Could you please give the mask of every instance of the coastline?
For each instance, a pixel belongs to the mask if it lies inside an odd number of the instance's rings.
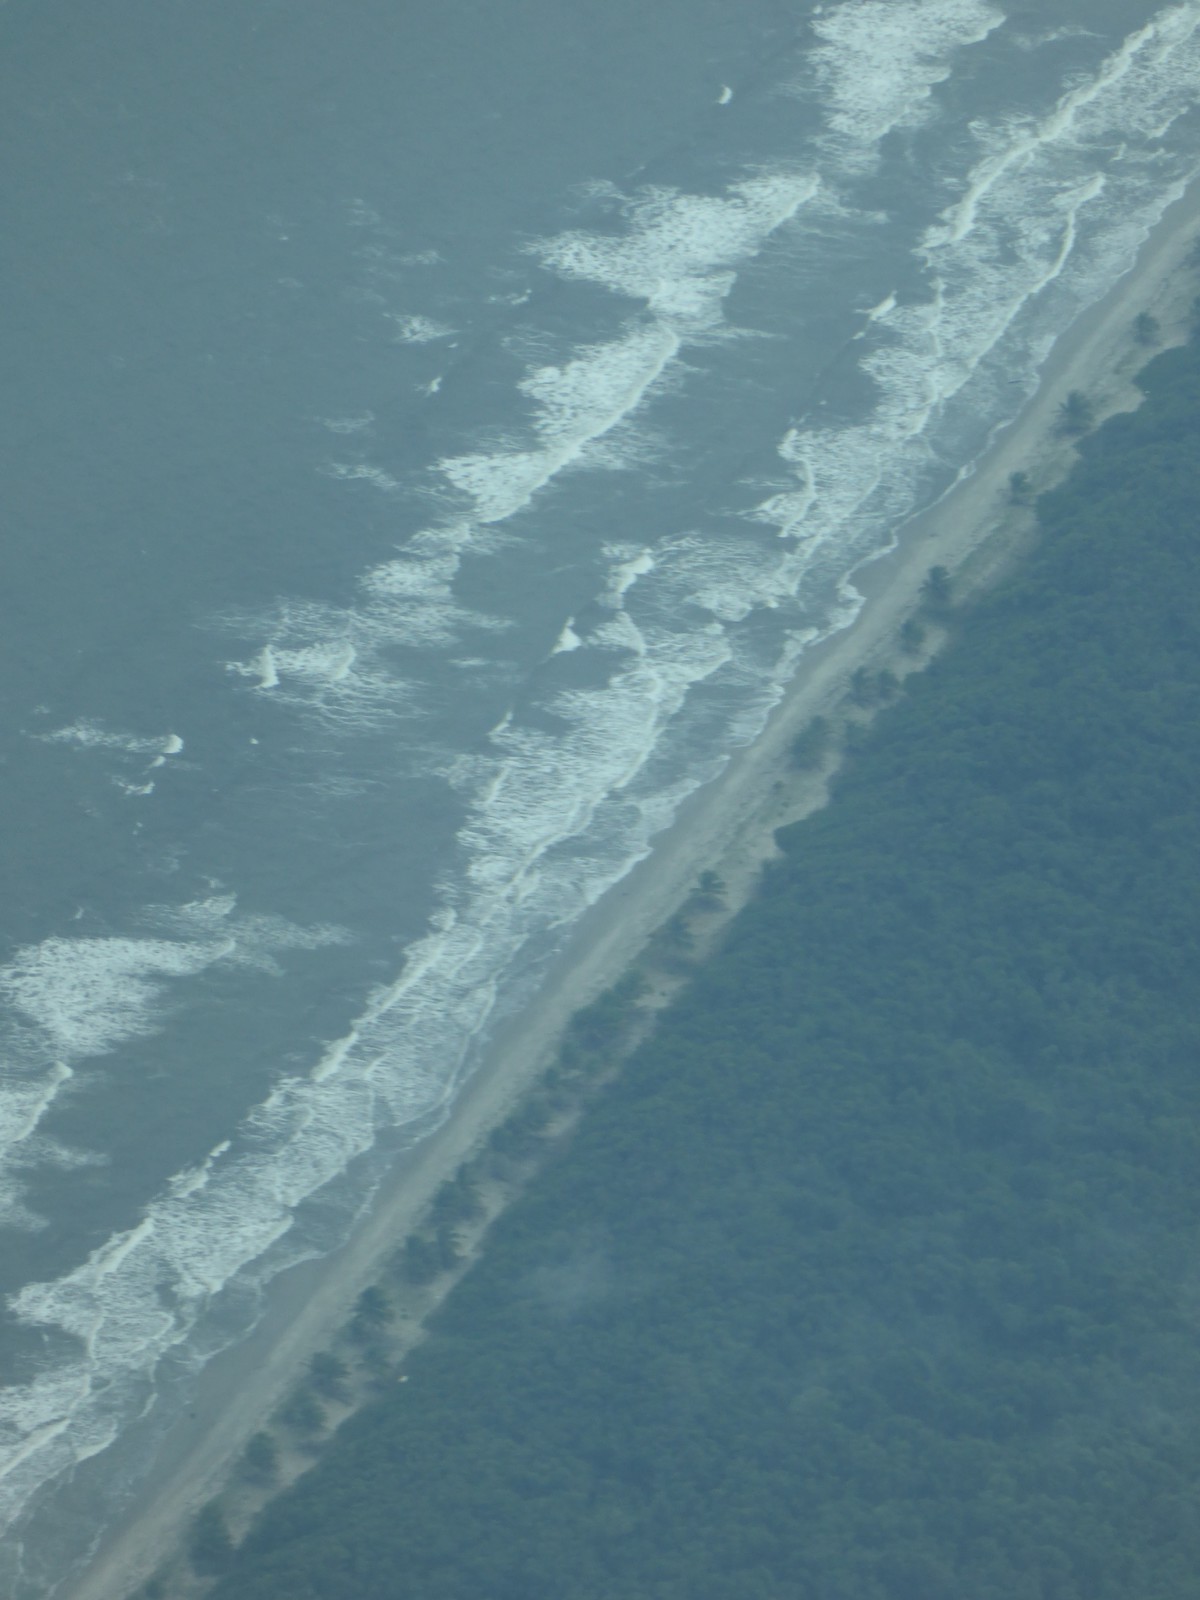
[[[1055,431],[1056,409],[1071,390],[1083,390],[1095,404],[1096,421],[1138,403],[1132,378],[1160,349],[1182,340],[1192,296],[1187,259],[1200,224],[1200,186],[1193,186],[1167,213],[1145,244],[1133,269],[1060,339],[1048,361],[1037,392],[1014,422],[999,432],[976,470],[929,510],[905,525],[893,550],[862,568],[854,581],[867,598],[856,623],[813,650],[755,743],[735,755],[721,777],[692,799],[649,857],[584,918],[554,976],[523,1016],[502,1030],[485,1064],[464,1087],[443,1125],[402,1158],[355,1236],[335,1255],[285,1275],[271,1291],[270,1310],[253,1336],[214,1362],[201,1381],[197,1412],[213,1418],[193,1441],[169,1444],[154,1484],[106,1540],[86,1576],[65,1591],[74,1600],[125,1600],[177,1546],[190,1517],[223,1486],[241,1449],[293,1386],[306,1361],[344,1322],[353,1301],[415,1225],[439,1185],[464,1162],[539,1076],[571,1016],[616,980],[640,955],[655,932],[683,903],[702,869],[715,868],[726,883],[727,903],[710,932],[744,904],[774,846],[774,830],[823,806],[832,765],[799,773],[788,762],[792,744],[812,719],[845,706],[852,676],[860,667],[919,670],[938,646],[901,660],[898,630],[919,605],[922,584],[931,566],[946,566],[955,576],[955,591],[965,594],[994,580],[1033,536],[1034,513],[1009,501],[1008,479],[1015,470],[1027,473],[1036,493],[1064,477],[1074,456],[1073,442]],[[1137,345],[1131,323],[1144,310],[1160,318],[1163,338],[1152,347]]]

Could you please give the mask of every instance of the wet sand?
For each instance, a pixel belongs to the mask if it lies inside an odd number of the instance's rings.
[[[1079,389],[1091,399],[1098,419],[1138,403],[1132,378],[1159,347],[1186,338],[1196,273],[1191,258],[1200,224],[1200,193],[1193,189],[1167,213],[1128,275],[1057,343],[1035,397],[995,441],[978,469],[932,508],[901,530],[894,550],[862,569],[854,581],[866,600],[854,625],[813,650],[758,741],[734,757],[721,777],[689,802],[651,855],[584,918],[552,977],[520,1018],[506,1027],[440,1127],[400,1159],[367,1218],[343,1250],[284,1275],[272,1288],[268,1313],[250,1338],[210,1364],[199,1386],[194,1418],[176,1429],[138,1502],[106,1538],[85,1576],[67,1591],[71,1600],[126,1600],[177,1548],[191,1516],[222,1487],[246,1442],[290,1392],[308,1359],[345,1323],[354,1300],[419,1220],[432,1195],[504,1117],[549,1061],[569,1017],[622,975],[658,927],[684,902],[701,871],[715,867],[727,884],[728,915],[750,896],[764,861],[774,853],[774,829],[825,804],[828,775],[795,773],[788,759],[792,744],[809,721],[844,704],[851,677],[860,666],[914,665],[898,657],[898,630],[919,605],[921,586],[933,565],[950,569],[958,593],[991,582],[1033,537],[1033,512],[1009,503],[1009,475],[1023,471],[1040,492],[1069,471],[1074,447],[1056,431],[1057,410],[1068,393]],[[1153,348],[1137,345],[1133,319],[1144,310],[1159,318],[1163,342]]]

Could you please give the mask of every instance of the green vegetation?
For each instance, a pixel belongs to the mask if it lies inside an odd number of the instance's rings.
[[[202,1576],[212,1576],[224,1571],[230,1565],[233,1555],[233,1545],[223,1512],[217,1501],[209,1501],[194,1518],[188,1542],[188,1556],[195,1571]]]
[[[1200,1340],[1200,808],[1199,351],[1188,348],[1155,360],[1148,404],[1085,442],[1071,482],[1037,501],[1044,539],[1020,576],[960,618],[953,643],[856,742],[830,808],[780,834],[784,857],[681,999],[588,1108],[567,1159],[550,1163],[498,1223],[481,1261],[452,1292],[398,1385],[343,1426],[313,1470],[271,1505],[213,1591],[218,1600],[1099,1600],[1194,1600],[1200,1568]],[[630,990],[601,1000],[572,1026],[561,1073],[590,1072],[627,1029]]]
[[[431,1284],[441,1273],[452,1269],[459,1263],[460,1255],[453,1233],[443,1225],[431,1238],[418,1233],[407,1240],[402,1253],[401,1270],[405,1280],[415,1286]]]
[[[807,724],[793,742],[790,751],[790,763],[796,770],[809,771],[819,768],[825,761],[833,744],[834,734],[828,719],[823,716],[816,716]]]
[[[887,668],[874,670],[860,666],[852,675],[849,694],[850,703],[860,709],[873,709],[892,700],[899,691],[899,681],[894,672]],[[947,581],[945,605],[949,603],[948,578]]]
[[[1085,433],[1094,425],[1095,417],[1094,405],[1088,396],[1081,391],[1075,390],[1070,392],[1058,408],[1057,427],[1060,434],[1073,436]]]
[[[720,909],[724,906],[727,890],[725,882],[716,871],[709,869],[700,874],[696,890],[692,898],[698,909],[711,911]]]
[[[950,606],[953,596],[952,581],[948,569],[941,564],[931,567],[922,586],[921,597],[924,608],[933,613],[944,613]]]
[[[914,656],[919,654],[927,637],[926,630],[922,624],[914,618],[909,618],[902,625],[900,631],[900,639],[901,647],[905,654]]]
[[[259,1431],[254,1434],[248,1442],[239,1465],[239,1476],[246,1482],[262,1486],[272,1483],[278,1474],[278,1452],[275,1442],[267,1432]]]
[[[327,1422],[326,1413],[310,1387],[301,1387],[290,1397],[279,1413],[280,1422],[299,1436],[306,1439],[322,1432]]]
[[[349,1371],[344,1361],[330,1351],[320,1351],[313,1356],[309,1364],[309,1377],[313,1390],[322,1397],[335,1402],[345,1402],[348,1398],[348,1386]]]
[[[393,1319],[394,1312],[390,1301],[378,1286],[369,1286],[358,1298],[347,1332],[351,1341],[359,1346],[371,1347]]]

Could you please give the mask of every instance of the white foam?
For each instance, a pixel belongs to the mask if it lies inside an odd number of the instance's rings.
[[[734,265],[750,257],[818,191],[812,176],[776,172],[752,177],[732,186],[723,197],[690,196],[674,191],[648,190],[624,203],[629,225],[625,236],[570,233],[530,247],[548,268],[568,277],[591,279],[646,301],[649,316],[613,340],[576,349],[561,364],[536,366],[518,383],[519,392],[535,405],[530,423],[533,438],[507,440],[499,447],[441,459],[436,470],[469,503],[467,540],[518,515],[564,472],[581,467],[621,467],[645,455],[646,434],[633,435],[628,424],[672,369],[685,340],[711,335],[721,324],[721,304],[735,280]],[[376,610],[321,619],[322,644],[286,645],[277,624],[271,642],[248,662],[230,662],[229,669],[275,691],[304,682],[328,687],[337,677],[326,670],[329,634],[337,627],[354,639],[356,659],[364,655],[357,637],[363,628],[377,636],[381,619]],[[367,701],[386,705],[389,688],[375,672],[365,693],[363,675],[347,666],[343,679],[355,687],[360,717]],[[409,608],[407,636],[435,642],[428,625],[436,609],[425,603]],[[396,487],[391,477],[361,463],[328,469],[345,479],[364,478],[387,490]],[[448,587],[437,596],[437,625],[461,625],[468,618],[454,605]],[[323,713],[348,711],[347,701],[310,693],[305,698]],[[375,597],[382,593],[379,568],[367,582]]]
[[[574,618],[568,618],[561,631],[551,652],[552,655],[572,652],[579,649],[584,642],[574,628]]]
[[[360,481],[365,482],[384,492],[393,492],[399,488],[399,482],[383,469],[365,462],[353,463],[344,463],[332,462],[320,469],[328,476],[345,481]]]
[[[77,1163],[79,1155],[47,1144],[40,1131],[44,1119],[85,1060],[108,1054],[130,1039],[154,1033],[163,1024],[173,986],[219,962],[275,973],[282,971],[277,956],[284,950],[313,949],[344,941],[349,935],[335,927],[300,928],[275,915],[238,912],[230,895],[173,907],[147,907],[141,919],[166,938],[52,938],[21,950],[0,972],[0,996],[23,1025],[9,1027],[3,1041],[5,1064],[0,1073],[0,1174],[10,1206],[17,1200],[11,1177],[13,1164]]]
[[[564,277],[599,283],[619,294],[644,301],[650,314],[675,328],[680,336],[700,337],[721,325],[724,301],[735,281],[734,267],[757,254],[768,239],[820,192],[820,181],[811,174],[782,171],[746,179],[732,186],[723,197],[691,195],[672,189],[646,189],[623,204],[629,228],[621,235],[574,231],[529,246],[545,267]]]
[[[361,605],[344,608],[312,602],[281,602],[270,615],[228,615],[226,625],[237,632],[268,631],[272,637],[248,659],[226,662],[226,671],[251,680],[258,691],[270,691],[274,698],[305,708],[340,727],[362,727],[414,715],[411,684],[396,675],[390,656],[396,647],[424,649],[451,644],[466,630],[494,631],[508,624],[461,605],[452,592],[463,549],[478,542],[471,524],[456,524],[418,534],[395,558],[369,569],[360,580]]]
[[[312,1082],[321,1083],[336,1075],[351,1058],[359,1037],[356,1030],[352,1030],[342,1038],[333,1042],[311,1072]]]
[[[258,678],[256,687],[263,690],[274,689],[280,682],[274,653],[270,645],[265,645],[251,661],[246,663],[234,662],[226,663],[226,669],[246,677]]]
[[[821,41],[810,60],[819,82],[832,145],[840,163],[855,170],[876,161],[882,139],[896,128],[917,126],[927,115],[933,88],[950,76],[957,53],[964,47],[981,42],[1004,23],[1003,12],[983,0],[854,0],[824,12],[812,27]]]
[[[1073,134],[1077,121],[1086,123],[1088,109],[1114,92],[1139,64],[1139,58],[1155,50],[1173,50],[1195,32],[1196,21],[1177,13],[1150,23],[1127,39],[1096,76],[1063,97],[1049,116],[1039,122],[1015,125],[1007,137],[1002,136],[998,149],[978,166],[962,200],[945,212],[944,226],[931,232],[927,241],[930,248],[957,243],[970,233],[987,198],[1009,178],[1021,174],[1047,147],[1062,146]],[[1129,98],[1127,110],[1153,142],[1159,141],[1186,106],[1177,99],[1165,122],[1159,122],[1163,109],[1156,95]]]
[[[881,396],[870,420],[850,429],[792,428],[779,452],[797,471],[797,487],[762,502],[756,514],[796,543],[802,560],[790,564],[794,576],[828,550],[867,551],[889,520],[903,517],[928,469],[930,428],[973,409],[990,410],[995,400],[969,401],[975,388],[990,381],[991,361],[1002,351],[1007,383],[1030,389],[1058,331],[1117,278],[1185,180],[1145,182],[1145,161],[1159,161],[1158,133],[1187,109],[1200,62],[1196,41],[1200,15],[1195,7],[1170,9],[1125,41],[1091,78],[1074,86],[1042,119],[973,126],[981,158],[962,180],[961,196],[919,243],[917,257],[933,290],[931,301],[891,307],[875,322],[885,337],[861,362]],[[1106,163],[1106,154],[1124,139],[1129,177]],[[1140,157],[1127,148],[1130,132],[1141,134]]]
[[[154,939],[120,938],[55,938],[21,949],[0,972],[0,995],[39,1031],[52,1058],[69,1061],[106,1054],[124,1040],[155,1030],[169,981],[197,974],[223,954],[222,945],[211,942],[177,942]]]
[[[606,556],[615,560],[603,597],[606,603],[615,607],[621,607],[629,591],[638,580],[654,571],[656,564],[654,555],[648,547],[630,552],[622,547],[611,547],[605,551]]]
[[[197,1167],[185,1170],[172,1176],[168,1182],[168,1191],[173,1199],[186,1199],[201,1192],[208,1184],[216,1163],[232,1148],[230,1140],[224,1140],[219,1143]]]
[[[153,930],[193,944],[200,941],[219,951],[219,961],[272,974],[281,973],[280,954],[289,951],[309,951],[350,942],[350,931],[335,924],[300,926],[274,913],[241,909],[234,894],[219,891],[203,899],[172,906],[161,905],[145,907],[140,914],[140,922]]]
[[[168,757],[180,753],[184,747],[182,739],[173,734],[166,737],[162,744],[160,753],[150,762],[148,770],[159,768],[165,765]]]
[[[375,414],[368,409],[360,414],[349,416],[320,418],[322,425],[331,432],[341,435],[349,435],[360,432],[369,427],[375,421]]]
[[[394,324],[396,331],[395,337],[400,342],[412,344],[425,344],[452,337],[456,330],[451,327],[424,316],[416,315],[405,315],[389,312],[385,316]]]
[[[74,745],[83,750],[113,750],[135,755],[161,755],[178,753],[184,746],[175,734],[143,736],[107,728],[102,722],[92,719],[80,719],[77,723],[33,736],[44,742]]]
[[[137,1225],[107,1240],[77,1269],[55,1284],[29,1285],[11,1302],[18,1315],[33,1323],[56,1326],[80,1340],[78,1356],[0,1396],[0,1498],[7,1519],[45,1478],[108,1447],[130,1402],[143,1388],[156,1361],[187,1335],[212,1293],[288,1224],[277,1201],[275,1221],[243,1210],[243,1201],[262,1198],[227,1180],[229,1142],[219,1143],[200,1166],[178,1173]],[[239,914],[232,896],[220,895],[179,907],[151,909],[149,917],[182,932],[218,934],[203,940],[52,940],[24,951],[0,973],[0,991],[32,1025],[34,1038],[76,1060],[109,1051],[122,1040],[151,1031],[160,1019],[165,986],[220,959],[267,968],[280,948],[310,948],[344,937],[337,929],[300,929],[280,918]],[[61,1059],[37,1081],[31,1081],[19,1107],[9,1094],[0,1104],[9,1113],[10,1154],[20,1158],[47,1111],[75,1074]]]
[[[1081,25],[1064,25],[1038,35],[1009,34],[1010,41],[1023,51],[1032,52],[1042,49],[1046,45],[1070,38],[1095,38],[1100,37],[1096,32]]]
[[[3,1120],[0,1141],[6,1150],[29,1139],[66,1084],[75,1076],[72,1069],[62,1061],[55,1061],[44,1075],[33,1081],[23,1083],[6,1076],[3,1100],[0,1104]]]
[[[284,605],[274,619],[257,619],[258,625],[271,627],[275,637],[248,661],[227,661],[227,671],[256,681],[255,689],[338,720],[347,719],[360,723],[393,717],[401,713],[407,703],[407,686],[382,667],[369,665],[360,655],[355,633],[368,642],[369,625],[356,614],[316,605],[293,607]]]
[[[807,174],[769,173],[733,184],[722,197],[683,194],[673,189],[647,189],[622,203],[628,226],[623,235],[570,232],[528,246],[546,268],[568,278],[582,278],[644,302],[649,319],[630,327],[620,339],[575,350],[563,365],[537,366],[517,386],[536,405],[532,422],[536,445],[520,442],[441,460],[437,470],[472,503],[471,518],[480,525],[508,522],[564,471],[579,466],[622,467],[644,443],[621,433],[664,378],[688,339],[710,338],[723,324],[723,302],[736,281],[735,266],[751,257],[819,191],[818,181]]]
[[[582,348],[561,366],[542,366],[530,372],[519,384],[520,391],[537,404],[532,425],[541,442],[533,448],[519,447],[442,459],[437,470],[472,502],[472,519],[483,526],[503,522],[526,508],[535,495],[566,469],[589,462],[589,449],[628,420],[650,394],[681,347],[679,337],[668,327],[656,323],[631,328],[621,339]]]

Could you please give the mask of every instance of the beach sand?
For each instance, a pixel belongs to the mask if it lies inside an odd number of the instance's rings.
[[[715,868],[726,885],[726,909],[705,919],[708,936],[751,895],[763,864],[775,852],[774,831],[826,803],[829,772],[796,772],[790,748],[811,719],[845,709],[851,677],[861,667],[908,672],[928,659],[900,653],[898,631],[919,606],[921,588],[932,566],[949,568],[957,596],[994,580],[1035,535],[1033,511],[1010,503],[1009,476],[1023,471],[1037,493],[1062,478],[1074,457],[1073,445],[1056,430],[1057,411],[1068,392],[1080,390],[1092,400],[1097,420],[1138,403],[1134,375],[1162,346],[1187,338],[1196,273],[1192,257],[1200,224],[1200,193],[1193,189],[1171,208],[1144,247],[1135,268],[1057,343],[1036,396],[996,439],[979,467],[936,506],[902,529],[894,550],[860,571],[854,582],[867,599],[854,625],[813,650],[758,741],[734,757],[721,777],[689,802],[649,857],[586,916],[552,977],[521,1017],[506,1027],[438,1130],[403,1157],[352,1240],[332,1257],[285,1274],[272,1288],[268,1313],[250,1338],[209,1365],[191,1417],[176,1429],[140,1498],[100,1547],[87,1573],[68,1590],[70,1600],[124,1600],[178,1552],[190,1520],[225,1484],[246,1442],[293,1389],[312,1353],[327,1346],[346,1321],[356,1297],[418,1223],[432,1196],[501,1121],[549,1062],[570,1016],[622,976],[652,935],[686,900],[702,870]],[[1132,321],[1142,311],[1158,318],[1162,336],[1153,348],[1137,344]]]

